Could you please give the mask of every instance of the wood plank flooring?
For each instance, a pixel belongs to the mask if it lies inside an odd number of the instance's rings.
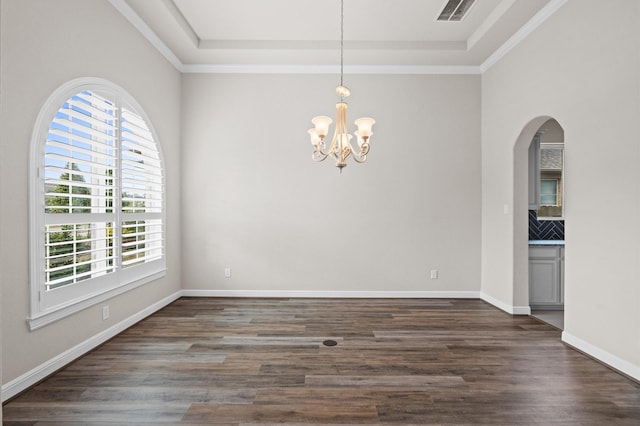
[[[479,300],[419,299],[250,299],[182,298],[122,333],[28,391],[4,405],[4,425],[224,424],[233,425],[295,424],[590,425],[640,425],[640,385],[560,343],[560,330],[529,317],[508,315]],[[321,343],[332,338],[338,345],[329,348]]]

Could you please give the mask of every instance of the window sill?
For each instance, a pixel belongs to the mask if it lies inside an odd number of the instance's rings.
[[[158,279],[166,275],[166,269],[162,269],[152,274],[147,276],[115,288],[91,296],[69,304],[63,307],[52,310],[35,315],[28,319],[27,322],[30,332],[74,314],[80,311],[109,299],[134,289],[150,282]]]

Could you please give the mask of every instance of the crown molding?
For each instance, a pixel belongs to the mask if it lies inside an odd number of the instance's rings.
[[[237,74],[336,74],[340,72],[339,65],[211,65],[202,64],[198,65],[183,65],[182,73]],[[480,75],[480,66],[434,66],[426,65],[422,66],[404,65],[352,65],[344,67],[344,74],[389,74],[412,75]]]
[[[129,5],[125,0],[108,0],[145,38],[180,72],[184,72],[184,65],[180,60],[173,52]]]
[[[340,40],[199,40],[195,47],[205,50],[335,50],[339,49]],[[373,40],[369,41],[359,40],[348,40],[343,42],[345,51],[354,50],[396,51],[400,50],[423,51],[467,51],[467,42],[445,41],[405,41]]]
[[[289,65],[225,64],[216,65],[204,64],[184,64],[175,54],[128,4],[126,0],[108,0],[180,73],[243,74],[335,74],[338,67],[325,65]],[[408,75],[478,75],[487,71],[565,4],[569,0],[552,0],[480,65],[357,65],[345,67],[345,74],[385,74]]]
[[[552,0],[535,15],[521,28],[491,55],[480,65],[480,70],[482,74],[489,69],[499,61],[544,22],[566,3],[569,0]]]
[[[195,31],[191,26],[177,6],[173,0],[162,0],[170,14],[171,14],[178,24],[195,47],[199,46],[201,41]]]
[[[474,32],[467,40],[467,50],[472,49],[489,31],[493,26],[514,4],[517,0],[502,0],[481,25]]]

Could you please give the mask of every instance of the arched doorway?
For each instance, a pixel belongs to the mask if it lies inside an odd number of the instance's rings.
[[[513,284],[514,300],[519,306],[530,306],[533,315],[559,328],[563,329],[564,287],[564,179],[564,131],[560,123],[550,116],[540,116],[530,121],[523,129],[514,146],[514,276]]]

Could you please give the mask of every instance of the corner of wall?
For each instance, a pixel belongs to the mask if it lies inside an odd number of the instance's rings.
[[[529,306],[516,306],[507,304],[481,291],[480,299],[512,315],[530,315],[531,311]]]

